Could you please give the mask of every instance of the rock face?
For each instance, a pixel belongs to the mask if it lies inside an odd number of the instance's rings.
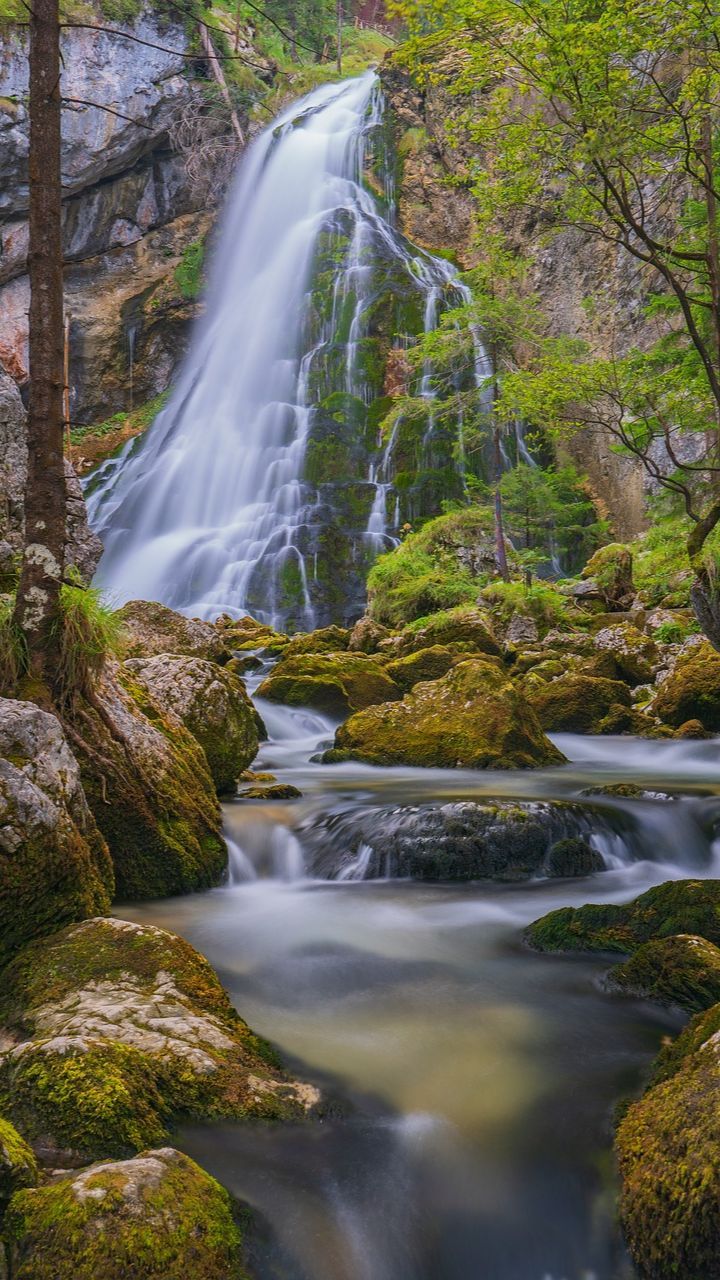
[[[17,1042],[0,1057],[0,1098],[5,1111],[47,1159],[85,1160],[100,1156],[123,1156],[163,1140],[172,1116],[285,1118],[301,1116],[318,1101],[318,1092],[283,1075],[269,1046],[255,1036],[235,1012],[211,967],[189,944],[164,930],[113,919],[96,919],[72,927],[20,953],[8,968],[2,999],[3,1023],[17,1034]]]
[[[401,702],[372,706],[353,716],[336,731],[335,750],[328,755],[330,760],[350,757],[381,765],[405,764],[432,767],[521,768],[560,763],[565,759],[544,735],[532,709],[498,668],[480,659],[470,659],[455,666],[441,679],[418,684]]]
[[[59,1177],[37,1189],[19,1192],[13,1199],[6,1225],[14,1280],[56,1280],[59,1275],[82,1280],[194,1280],[238,1280],[242,1274],[242,1239],[227,1192],[192,1160],[172,1148],[162,1147],[125,1161],[96,1164],[77,1173]]]
[[[228,854],[221,834],[220,811],[206,758],[201,746],[176,716],[158,705],[132,673],[107,663],[91,703],[80,701],[72,714],[78,730],[73,742],[87,799],[107,843],[113,860],[118,898],[131,899],[189,892],[218,883],[224,872]]]
[[[295,706],[309,706],[334,714],[343,715],[347,710],[356,711],[377,703],[383,703],[398,699],[401,695],[397,686],[379,663],[372,658],[363,654],[338,653],[318,654],[311,653],[282,660],[256,691],[258,697]]]
[[[27,472],[26,422],[25,410],[16,383],[0,368],[0,584],[9,587],[18,568],[24,537],[24,494]],[[65,461],[68,508],[66,562],[75,566],[84,581],[89,582],[97,566],[102,550],[101,542],[89,529],[84,501],[80,485],[70,463]]]
[[[216,662],[223,662],[230,658],[230,653],[222,636],[212,625],[198,619],[188,618],[157,602],[139,600],[126,603],[118,612],[125,636],[124,651],[127,658],[149,658],[161,654],[171,654],[204,659]]]
[[[55,930],[59,925],[107,910],[113,879],[108,850],[85,800],[78,766],[58,719],[29,703],[0,698],[0,963],[6,962],[16,948],[31,939]]]
[[[157,704],[179,718],[203,749],[218,794],[234,793],[239,775],[250,765],[258,751],[258,737],[254,709],[241,680],[226,669],[204,659],[163,654],[149,659],[131,659],[125,665],[142,684]]]

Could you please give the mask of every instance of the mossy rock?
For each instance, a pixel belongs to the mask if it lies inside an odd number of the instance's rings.
[[[699,721],[705,730],[720,734],[720,654],[706,641],[690,646],[686,654],[681,655],[674,669],[661,684],[652,706],[653,712],[669,725],[678,728],[688,721]]]
[[[669,937],[653,939],[641,945],[625,963],[612,969],[605,982],[609,989],[631,995],[655,1000],[666,1005],[676,1005],[692,1013],[705,1010],[720,1002],[720,949],[702,937],[686,934],[678,934]]]
[[[550,732],[600,733],[600,723],[615,704],[629,707],[631,703],[630,693],[626,685],[619,681],[583,675],[576,672],[557,677],[542,687],[534,687],[527,696],[544,730]]]
[[[279,651],[287,645],[289,638],[286,634],[277,631],[270,625],[259,622],[248,614],[236,620],[226,613],[215,620],[214,626],[222,640],[223,646],[235,652],[253,649],[271,649]]]
[[[242,1257],[242,1238],[227,1191],[186,1156],[170,1148],[159,1148],[125,1161],[104,1163],[56,1179],[35,1189],[19,1191],[13,1198],[6,1219],[4,1233],[10,1249],[13,1280],[59,1280],[60,1276],[81,1280],[209,1280],[246,1280]]]
[[[55,931],[61,925],[109,910],[114,878],[109,853],[84,795],[79,767],[59,720],[32,703],[0,698],[0,966],[32,938]]]
[[[0,1057],[0,1106],[31,1143],[51,1162],[127,1155],[167,1139],[169,1125],[179,1117],[284,1119],[299,1117],[318,1100],[316,1091],[289,1079],[280,1069],[272,1049],[251,1031],[233,1009],[211,966],[187,943],[164,930],[114,919],[93,919],[23,950],[4,973],[2,1016],[18,1041]]]
[[[257,753],[259,743],[255,710],[240,679],[226,668],[202,659],[170,655],[160,655],[154,658],[129,660],[125,665],[135,679],[140,681],[157,704],[179,718],[203,749],[214,784],[219,794],[234,793],[238,777],[250,764]]]
[[[718,1244],[720,1233],[720,1069],[717,1047],[718,1005],[707,1014],[699,1016],[682,1037],[682,1053],[674,1057],[672,1073],[652,1087],[628,1108],[617,1130],[615,1145],[621,1180],[620,1218],[629,1249],[641,1280],[716,1280],[720,1275]]]
[[[23,1188],[36,1186],[38,1175],[37,1161],[33,1152],[11,1123],[0,1117],[0,1211],[15,1192]]]
[[[564,878],[588,875],[605,869],[605,864],[601,855],[582,837],[567,837],[555,842],[548,852],[546,872],[549,877]]]
[[[594,580],[604,601],[612,609],[627,609],[636,595],[633,580],[633,559],[630,550],[625,545],[614,543],[601,548],[594,553],[583,569],[581,575],[584,580]]]
[[[358,711],[371,705],[399,699],[401,695],[397,686],[379,663],[369,656],[357,653],[331,653],[327,654],[305,654],[281,660],[256,692],[258,697],[292,706],[309,706],[333,714],[344,714],[347,710]]]
[[[388,628],[366,616],[357,621],[351,630],[348,642],[348,648],[350,652],[360,652],[369,654],[377,651],[381,642],[389,637],[391,633]]]
[[[118,897],[126,900],[189,892],[219,883],[227,867],[227,850],[222,836],[220,807],[203,748],[176,716],[160,707],[130,670],[107,664],[90,703],[79,699],[73,711],[73,747],[80,764],[85,795],[112,855]]]
[[[388,674],[403,692],[407,692],[419,682],[436,680],[445,675],[458,659],[446,646],[434,645],[426,649],[419,650],[389,663],[386,668]]]
[[[491,616],[483,610],[460,607],[436,614],[419,624],[410,624],[401,631],[402,651],[407,654],[437,645],[447,646],[461,644],[467,646],[467,651],[496,656],[501,656],[501,647],[494,633]]]
[[[370,707],[348,719],[337,731],[333,758],[350,757],[381,765],[405,764],[432,767],[521,768],[560,763],[565,759],[544,735],[532,710],[502,672],[483,659],[471,659],[458,663],[441,679],[417,684],[402,702]]]
[[[137,600],[126,603],[117,613],[122,623],[124,636],[124,653],[126,657],[152,657],[162,653],[168,653],[200,658],[221,663],[229,659],[231,655],[219,629],[199,619],[190,619],[156,602]]]
[[[610,656],[616,668],[615,674],[632,685],[643,684],[651,680],[660,660],[660,656],[657,646],[653,640],[629,622],[618,625],[600,629],[593,636],[597,659]]]
[[[332,625],[312,632],[299,634],[293,637],[284,648],[283,657],[288,658],[304,654],[327,653],[337,653],[347,650],[351,632],[347,629]]]
[[[551,912],[529,926],[526,936],[531,945],[542,951],[613,951],[631,954],[642,944],[656,938],[664,938],[680,933],[700,936],[716,945],[720,945],[720,882],[711,880],[679,880],[656,886],[628,904],[590,904],[577,908],[565,907]]]

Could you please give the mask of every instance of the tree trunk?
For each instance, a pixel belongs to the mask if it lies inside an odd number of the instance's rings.
[[[691,604],[700,627],[712,645],[720,652],[720,573],[716,576],[709,569],[703,556],[703,549],[708,538],[720,521],[720,500],[716,500],[712,505],[706,515],[694,525],[687,542],[687,553],[690,564],[696,576],[690,592]]]
[[[343,15],[343,0],[336,0],[337,37],[337,70],[339,75],[342,75],[342,37]]]
[[[500,433],[500,427],[495,423],[493,436],[495,481],[494,502],[495,550],[495,555],[497,567],[502,579],[506,582],[510,581],[505,542],[502,500],[500,486],[502,475],[502,459]]]
[[[29,268],[30,290],[29,325],[29,399],[27,428],[28,468],[25,501],[25,545],[14,618],[26,640],[28,675],[50,689],[52,684],[60,641],[60,592],[64,563],[67,502],[63,455],[63,393],[64,389],[62,216],[61,195],[61,116],[58,0],[33,0],[30,24]]]

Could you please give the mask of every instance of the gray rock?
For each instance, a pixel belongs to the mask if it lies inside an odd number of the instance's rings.
[[[531,645],[537,642],[539,638],[538,628],[534,618],[515,612],[510,620],[505,640],[507,645]]]

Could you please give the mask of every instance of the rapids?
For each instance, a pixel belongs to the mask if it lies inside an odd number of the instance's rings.
[[[179,931],[209,956],[249,1025],[272,1040],[298,1072],[323,1084],[334,1103],[323,1123],[271,1128],[222,1126],[185,1131],[178,1141],[258,1212],[262,1226],[253,1243],[253,1265],[261,1280],[624,1280],[634,1274],[615,1228],[611,1148],[613,1107],[638,1086],[664,1035],[676,1033],[681,1017],[639,1001],[605,994],[599,984],[608,962],[600,958],[537,956],[522,946],[522,926],[556,905],[627,899],[670,877],[717,874],[716,829],[720,772],[716,743],[561,737],[569,765],[519,774],[314,765],[310,759],[333,726],[314,713],[259,704],[271,734],[256,763],[301,788],[304,797],[294,802],[232,802],[224,807],[232,864],[227,886],[198,896],[128,908],[127,915]],[[398,880],[362,880],[362,850],[350,849],[351,877],[321,880],[307,873],[302,835],[330,814],[342,816],[340,844],[373,807],[501,797],[589,804],[580,794],[586,787],[632,780],[649,789],[643,799],[604,800],[618,816],[612,843],[593,835],[609,869],[582,880],[430,885]],[[337,868],[348,866],[348,848],[337,847]]]

